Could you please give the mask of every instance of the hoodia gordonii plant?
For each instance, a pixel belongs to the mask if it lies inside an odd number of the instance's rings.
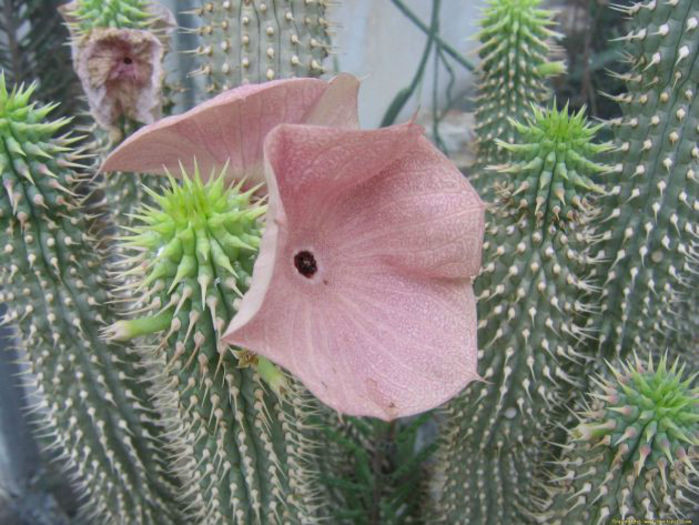
[[[669,344],[672,352],[683,353],[694,359],[697,353],[697,323],[687,319],[690,312],[697,313],[699,281],[697,277],[697,244],[699,208],[699,99],[697,95],[699,79],[699,4],[695,1],[653,1],[630,7],[628,13],[633,16],[631,32],[626,36],[628,53],[633,62],[633,69],[625,78],[629,91],[618,98],[624,111],[624,116],[612,122],[617,146],[615,175],[610,179],[612,191],[600,204],[606,216],[599,226],[600,243],[597,249],[605,259],[601,315],[594,320],[601,354],[608,358],[615,355],[627,356],[634,348],[651,347],[663,351]]]
[[[550,502],[546,511],[540,514],[539,522],[558,524],[589,524],[606,523],[614,518],[624,520],[668,520],[684,518],[699,505],[697,498],[697,471],[695,467],[699,442],[699,391],[695,384],[696,372],[689,377],[676,359],[670,368],[664,356],[656,364],[650,356],[646,364],[635,354],[632,359],[611,365],[605,375],[595,379],[588,407],[578,415],[579,423],[570,433],[553,471],[555,477],[549,483]]]
[[[17,340],[28,370],[26,380],[42,398],[34,410],[38,427],[66,463],[69,474],[85,500],[84,514],[117,523],[173,523],[181,511],[173,496],[179,488],[169,475],[164,444],[166,439],[157,412],[147,398],[148,382],[143,379],[143,363],[132,347],[102,341],[97,327],[115,318],[107,302],[107,282],[91,216],[101,210],[86,209],[77,196],[87,172],[84,163],[89,154],[73,147],[79,139],[64,133],[68,121],[63,119],[52,121],[47,118],[54,106],[37,105],[29,101],[34,88],[7,90],[4,77],[0,75],[0,174],[4,191],[0,192],[1,270],[2,299],[9,307],[4,321],[16,329]]]
[[[216,93],[242,84],[262,82],[275,79],[294,77],[316,77],[324,73],[323,60],[330,52],[329,24],[325,17],[327,0],[213,0],[206,1],[193,12],[202,20],[198,28],[190,30],[200,36],[201,44],[193,51],[199,58],[200,68],[193,73],[204,75],[207,92]]]
[[[569,370],[582,367],[586,360],[578,348],[589,337],[584,328],[592,289],[589,278],[595,264],[586,251],[589,244],[582,230],[597,213],[589,198],[601,190],[592,180],[609,169],[598,158],[609,147],[592,142],[598,127],[589,126],[581,112],[573,115],[554,109],[545,111],[533,108],[533,117],[528,125],[511,123],[522,140],[518,144],[499,143],[514,157],[511,164],[498,170],[511,181],[497,188],[501,199],[493,209],[485,231],[484,266],[475,283],[479,301],[479,371],[485,381],[469,386],[464,393],[446,406],[437,455],[438,470],[433,482],[435,498],[429,505],[425,518],[439,517],[449,523],[518,523],[525,519],[532,502],[530,495],[533,472],[544,451],[542,446],[550,426],[550,414],[566,400],[568,390],[580,383]]]
[[[478,53],[480,57],[476,119],[477,163],[470,178],[478,190],[485,193],[489,199],[495,196],[489,193],[494,187],[494,179],[501,178],[498,173],[486,168],[491,165],[507,162],[510,158],[510,152],[499,144],[497,140],[512,143],[518,140],[517,130],[509,119],[523,122],[532,115],[532,106],[549,102],[552,91],[544,85],[547,78],[563,72],[565,68],[562,63],[549,60],[552,54],[551,41],[559,36],[551,27],[554,23],[553,12],[542,9],[540,0],[491,0],[485,11],[479,36],[481,46]]]
[[[123,340],[150,333],[157,333],[154,346],[149,350],[159,389],[157,397],[162,411],[171,415],[167,422],[174,439],[172,452],[178,459],[178,473],[189,486],[180,494],[198,523],[309,523],[326,511],[315,497],[312,484],[318,482],[306,456],[313,454],[313,443],[305,442],[311,431],[308,427],[309,412],[298,387],[270,362],[245,350],[230,348],[219,338],[236,311],[242,293],[247,290],[260,239],[258,220],[267,207],[250,202],[254,190],[241,191],[241,184],[227,188],[222,175],[203,184],[197,171],[191,179],[183,172],[181,184],[173,180],[162,195],[153,194],[155,206],[143,208],[137,216],[132,235],[121,242],[136,252],[130,273],[143,274],[141,280],[131,280],[137,290],[143,290],[144,315],[113,324],[108,330],[111,339]]]
[[[192,93],[192,100],[223,92],[184,115],[160,120],[162,63],[170,19],[150,2],[75,0],[63,9],[74,35],[72,49],[96,125],[80,143],[102,155],[119,142],[103,172],[172,173],[171,186],[140,191],[136,177],[106,175],[108,197],[101,200],[94,191],[103,181],[70,136],[59,137],[68,124],[46,121],[46,108],[29,104],[27,90],[4,91],[0,159],[3,182],[0,200],[2,294],[27,362],[27,379],[45,399],[35,409],[55,447],[74,465],[71,475],[84,487],[87,521],[138,523],[258,523],[366,522],[524,523],[540,519],[578,522],[681,515],[692,510],[696,395],[681,373],[656,357],[697,349],[690,311],[696,307],[696,109],[697,0],[660,0],[631,8],[636,26],[626,40],[636,63],[629,76],[624,118],[612,122],[619,143],[611,185],[600,158],[609,147],[593,143],[596,130],[579,114],[531,107],[550,97],[545,79],[563,68],[551,59],[552,17],[536,0],[494,0],[487,8],[481,36],[482,73],[478,113],[479,159],[474,172],[486,198],[494,200],[481,275],[475,286],[481,304],[478,324],[472,283],[480,265],[484,205],[459,172],[410,123],[367,132],[357,127],[356,80],[343,74],[330,81],[285,77],[320,74],[329,45],[324,1],[196,1],[199,77],[207,92]],[[657,354],[651,365],[627,364],[590,387],[589,372],[633,350]],[[405,425],[394,418],[425,412],[456,394],[472,379],[474,383],[435,417],[442,431],[435,443],[421,440],[429,412]],[[306,388],[329,406],[356,417],[343,426]],[[113,242],[114,224],[133,221],[120,245]],[[430,40],[439,57],[448,44],[432,30]],[[476,372],[476,325],[480,333],[481,382]],[[436,466],[423,488],[420,466]],[[579,410],[589,390],[596,394],[587,410]],[[598,183],[610,191],[597,203]],[[366,415],[392,420],[376,426]],[[437,459],[421,463],[435,446]]]

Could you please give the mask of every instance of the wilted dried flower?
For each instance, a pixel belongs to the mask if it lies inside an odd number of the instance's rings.
[[[121,117],[148,124],[160,117],[161,105],[161,86],[164,75],[162,65],[163,57],[168,45],[169,36],[175,26],[175,21],[171,12],[157,3],[141,2],[136,5],[122,4],[116,11],[112,4],[75,0],[60,7],[60,11],[70,31],[73,63],[87,97],[92,115],[100,126],[112,130],[119,127]]]
[[[91,111],[97,123],[106,128],[114,126],[122,116],[148,125],[160,117],[163,46],[157,38],[146,30],[99,28],[93,30],[77,44],[75,63],[76,70],[88,99]]]

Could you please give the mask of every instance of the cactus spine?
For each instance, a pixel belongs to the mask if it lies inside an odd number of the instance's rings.
[[[513,181],[498,188],[501,198],[487,226],[484,247],[485,265],[475,283],[479,310],[479,370],[486,382],[469,385],[463,394],[447,405],[438,454],[439,471],[435,479],[437,499],[430,504],[427,516],[439,516],[451,523],[520,523],[531,505],[532,473],[545,449],[540,446],[549,431],[550,412],[564,402],[568,388],[579,383],[567,370],[586,361],[577,349],[587,337],[583,324],[590,307],[586,302],[591,291],[588,279],[595,262],[586,254],[588,243],[581,230],[596,214],[588,196],[599,190],[592,179],[608,169],[595,160],[608,147],[591,142],[598,128],[587,125],[582,112],[569,116],[567,111],[533,109],[533,120],[527,125],[511,123],[523,142],[519,144],[500,143],[513,157],[512,164],[500,170]]]
[[[564,72],[563,63],[548,61],[551,54],[549,41],[560,36],[549,28],[553,25],[552,12],[540,8],[541,0],[491,0],[485,12],[479,37],[481,44],[479,55],[481,59],[476,114],[476,135],[478,147],[477,164],[470,179],[481,193],[486,192],[486,197],[492,198],[493,182],[499,178],[498,173],[488,170],[487,166],[507,162],[511,156],[509,151],[498,144],[498,139],[510,144],[517,140],[517,131],[508,117],[524,123],[532,114],[532,106],[550,101],[551,91],[545,85],[546,77]]]
[[[46,118],[55,106],[38,106],[29,102],[34,88],[7,90],[4,77],[0,75],[0,170],[4,190],[0,195],[0,224],[3,232],[2,263],[2,299],[8,303],[6,320],[15,326],[30,373],[28,381],[43,398],[35,409],[38,422],[61,451],[77,482],[89,500],[85,513],[112,522],[175,522],[179,511],[172,495],[176,489],[168,474],[162,442],[164,438],[156,413],[147,401],[139,357],[129,346],[102,342],[96,328],[114,315],[105,304],[107,283],[98,247],[90,233],[90,215],[100,210],[85,209],[78,198],[86,153],[71,147],[78,140],[69,134],[54,138],[68,124],[66,119],[51,121]]]
[[[613,367],[610,363],[607,375],[596,380],[589,407],[579,415],[580,423],[569,435],[549,489],[552,495],[549,510],[542,514],[541,521],[548,523],[606,523],[612,518],[643,520],[678,519],[684,517],[697,506],[696,468],[692,463],[698,459],[696,448],[699,443],[699,389],[692,385],[698,373],[684,379],[684,366],[675,361],[668,369],[665,356],[655,365],[651,356],[645,364],[635,354],[633,359]]]
[[[181,185],[171,179],[171,187],[162,195],[153,195],[155,207],[144,207],[133,230],[135,234],[122,242],[137,251],[131,273],[139,273],[145,264],[148,271],[138,286],[146,291],[143,302],[150,315],[118,322],[108,330],[113,339],[123,339],[163,331],[151,353],[158,377],[162,410],[171,414],[170,431],[177,436],[174,451],[179,460],[182,479],[195,481],[183,495],[191,504],[194,516],[207,523],[280,523],[313,521],[319,512],[309,484],[313,478],[305,457],[313,445],[305,442],[302,430],[308,423],[296,385],[271,363],[242,349],[232,350],[219,339],[235,312],[238,299],[247,288],[260,239],[257,219],[267,207],[250,203],[254,189],[241,194],[240,187],[224,188],[223,175],[204,184],[196,173],[192,180],[184,173]]]
[[[618,147],[613,191],[601,204],[608,218],[600,226],[600,254],[607,259],[603,274],[607,277],[602,290],[602,312],[595,323],[602,355],[609,358],[615,355],[627,356],[634,348],[647,347],[663,349],[669,344],[688,349],[688,356],[696,355],[696,319],[693,324],[687,318],[698,300],[697,256],[699,173],[699,101],[697,97],[699,37],[699,2],[671,0],[635,4],[628,12],[633,15],[633,28],[626,37],[629,55],[633,58],[633,68],[625,78],[630,92],[618,98],[624,108],[624,116],[612,122]]]
[[[206,2],[193,12],[201,18],[201,25],[193,30],[201,37],[201,44],[194,52],[199,57],[200,67],[195,73],[204,75],[207,93],[216,93],[246,83],[256,83],[280,78],[320,76],[324,71],[322,64],[330,49],[329,24],[324,17],[327,0],[285,0],[279,1],[251,0],[218,0]]]

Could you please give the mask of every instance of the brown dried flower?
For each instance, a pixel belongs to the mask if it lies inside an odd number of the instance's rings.
[[[118,120],[122,116],[147,124],[160,118],[163,46],[160,41],[149,31],[132,29],[96,28],[75,43],[75,67],[88,99],[91,111],[98,124],[106,128],[114,127]]]

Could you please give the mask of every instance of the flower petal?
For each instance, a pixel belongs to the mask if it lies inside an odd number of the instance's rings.
[[[332,127],[341,127],[358,128],[359,124],[357,111],[359,82],[357,78],[350,74],[342,73],[335,77],[329,82],[327,90],[304,118],[304,123]]]
[[[244,177],[254,183],[263,182],[262,147],[265,136],[277,125],[285,122],[294,123],[305,122],[307,115],[314,123],[338,126],[357,126],[356,82],[350,75],[341,75],[328,82],[310,78],[280,80],[254,85],[245,85],[222,94],[181,115],[166,118],[139,131],[130,137],[108,157],[101,169],[105,171],[128,171],[163,174],[167,170],[177,174],[180,161],[187,172],[194,170],[194,158],[204,177],[220,172],[227,163],[229,178],[240,179]],[[350,85],[355,82],[353,93]]]
[[[277,127],[267,138],[265,149],[270,205],[266,229],[250,288],[223,339],[264,355],[294,373],[324,402],[343,413],[391,419],[427,410],[451,398],[470,381],[476,378],[476,312],[471,280],[479,269],[485,206],[458,170],[419,133],[419,127],[409,124],[369,131],[286,125]],[[312,255],[313,263],[300,272],[299,254]]]

